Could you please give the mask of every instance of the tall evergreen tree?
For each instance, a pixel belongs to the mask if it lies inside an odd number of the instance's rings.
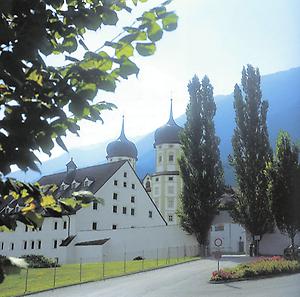
[[[260,85],[260,75],[259,70],[248,64],[247,68],[243,68],[241,81],[242,85],[243,93],[238,85],[235,85],[234,94],[234,105],[236,116],[236,126],[232,140],[233,152],[233,156],[229,156],[231,165],[234,167],[238,188],[238,192],[234,198],[232,214],[235,220],[245,227],[254,240],[255,235],[261,236],[272,229],[272,218],[268,196],[267,197],[268,181],[265,172],[266,164],[272,159],[272,152],[270,147],[266,121],[268,106],[268,102],[262,99],[262,95]]]
[[[270,181],[269,186],[269,193],[271,200],[272,210],[278,229],[289,236],[291,240],[292,246],[294,246],[294,239],[296,235],[300,230],[300,174],[299,153],[299,149],[296,144],[292,143],[289,134],[286,132],[280,132],[277,140],[275,156],[273,162],[271,162],[267,170]]]
[[[223,172],[218,145],[221,140],[215,135],[214,118],[216,111],[216,107],[213,95],[213,88],[207,76],[202,79],[201,84],[197,76],[194,76],[192,80],[188,85],[190,100],[186,111],[187,121],[181,135],[182,148],[183,154],[179,161],[183,183],[183,190],[181,198],[181,206],[179,212],[179,216],[181,220],[181,224],[189,233],[194,233],[199,243],[203,247],[207,244],[208,234],[212,221],[216,213],[223,187]]]

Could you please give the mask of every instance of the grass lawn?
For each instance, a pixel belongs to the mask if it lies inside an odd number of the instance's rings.
[[[27,271],[23,269],[20,275],[12,275],[6,276],[5,280],[0,286],[0,293],[1,297],[6,297],[23,295],[26,290],[26,293],[30,293],[67,285],[76,284],[83,282],[100,280],[110,277],[124,275],[129,273],[141,271],[190,261],[198,258],[196,257],[186,257],[184,258],[176,258],[155,260],[147,259],[138,261],[116,262],[96,263],[70,264],[66,264],[55,269],[53,268],[31,268]],[[27,272],[27,288],[26,287],[26,276]]]

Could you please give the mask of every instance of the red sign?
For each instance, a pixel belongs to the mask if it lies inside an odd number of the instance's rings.
[[[223,242],[221,238],[216,238],[214,242],[215,246],[217,247],[221,247]]]
[[[222,255],[223,254],[219,251],[215,251],[213,254],[215,259],[219,260],[220,258],[221,260]]]

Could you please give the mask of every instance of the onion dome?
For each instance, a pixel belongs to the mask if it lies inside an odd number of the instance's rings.
[[[137,153],[138,155],[137,149],[134,143],[128,140],[125,135],[124,128],[124,115],[123,117],[122,124],[121,133],[118,139],[108,144],[107,148],[106,149],[107,155],[107,159],[114,157],[125,157],[132,158],[136,160],[137,160]]]
[[[159,128],[155,131],[154,140],[155,138],[154,147],[158,145],[163,144],[171,144],[176,143],[180,144],[179,134],[182,129],[180,126],[178,126],[174,120],[173,116],[172,105],[172,98],[171,101],[170,114],[168,122],[163,126]]]

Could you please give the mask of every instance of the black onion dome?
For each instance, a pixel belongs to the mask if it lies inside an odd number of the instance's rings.
[[[172,100],[171,98],[170,116],[168,122],[163,126],[159,128],[155,131],[154,140],[155,138],[154,147],[158,145],[163,144],[176,143],[180,144],[179,134],[182,129],[180,126],[178,126],[174,120],[173,116],[172,105]]]
[[[136,161],[138,153],[135,144],[127,139],[124,132],[124,117],[123,117],[121,133],[118,139],[108,144],[107,148],[106,149],[107,155],[106,159],[113,157],[125,157],[134,158]]]

